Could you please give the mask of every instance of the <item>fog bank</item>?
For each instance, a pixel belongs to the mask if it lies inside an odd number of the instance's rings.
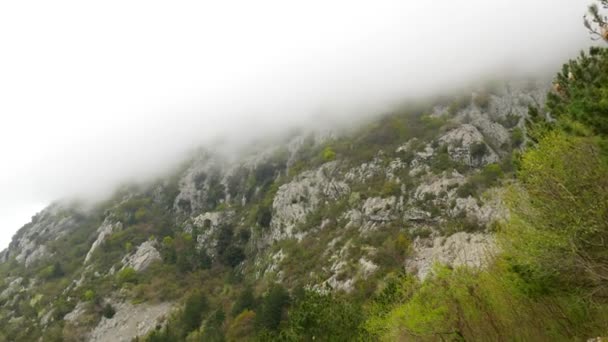
[[[35,213],[20,214],[66,196],[100,196],[128,178],[146,179],[158,175],[185,157],[191,149],[220,139],[236,144],[278,133],[290,127],[317,127],[379,112],[395,101],[454,89],[478,78],[513,72],[544,75],[555,71],[567,59],[590,43],[581,19],[587,3],[574,1],[472,0],[444,0],[436,1],[312,1],[293,3],[282,1],[171,2],[149,1],[106,1],[99,3],[76,1],[2,2],[0,8],[0,105],[0,155],[3,159],[0,177],[0,249],[7,245],[11,235]]]

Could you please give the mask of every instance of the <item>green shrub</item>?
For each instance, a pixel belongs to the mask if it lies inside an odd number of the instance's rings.
[[[255,332],[255,328],[256,312],[249,310],[244,310],[238,314],[232,322],[229,327],[226,336],[228,341],[245,341],[252,340],[254,336]]]
[[[106,318],[111,319],[115,314],[115,310],[111,304],[109,303],[108,303],[103,307],[102,311],[102,315]]]
[[[38,272],[38,276],[43,279],[48,280],[59,278],[65,275],[65,273],[62,266],[59,262],[56,262],[44,268]]]
[[[523,144],[524,140],[524,135],[523,131],[519,128],[515,128],[511,133],[511,144],[513,148],[517,148],[521,146]]]
[[[335,159],[336,158],[336,154],[334,150],[331,147],[327,146],[323,151],[322,153],[322,157],[324,161],[331,161]]]
[[[254,310],[256,305],[256,300],[252,288],[248,286],[243,289],[243,290],[238,297],[235,302],[232,309],[232,315],[235,316],[246,310]]]
[[[445,122],[445,119],[440,118],[438,117],[434,117],[430,115],[426,114],[428,115],[423,115],[420,117],[420,121],[424,124],[427,129],[437,129],[441,127]]]
[[[203,313],[208,309],[207,299],[200,291],[196,291],[188,296],[186,300],[184,308],[181,317],[181,321],[184,327],[185,334],[195,330],[201,325],[202,317]]]
[[[500,119],[500,124],[509,129],[514,127],[518,125],[521,118],[520,116],[513,114],[507,114],[505,118],[501,120]]]
[[[271,287],[266,295],[262,299],[260,309],[256,316],[256,320],[258,327],[272,331],[277,330],[282,319],[283,314],[289,304],[290,298],[286,289],[280,285],[276,284]]]
[[[487,187],[495,185],[498,180],[504,176],[504,174],[500,165],[495,163],[493,163],[485,166],[482,170],[481,174],[483,185]]]
[[[501,165],[494,163],[487,165],[478,173],[470,177],[468,181],[457,189],[457,196],[461,198],[465,198],[470,196],[474,197],[478,196],[487,188],[497,185],[499,181],[504,175]]]
[[[478,142],[471,145],[470,150],[471,157],[478,159],[482,158],[488,151],[488,148],[484,141]]]
[[[119,284],[122,285],[128,283],[137,283],[138,277],[137,272],[131,267],[126,267],[121,270],[117,273],[116,278]]]
[[[85,292],[83,298],[86,301],[93,301],[95,299],[96,295],[94,291],[92,290],[88,290],[86,291]]]
[[[242,262],[245,258],[245,254],[242,248],[234,245],[229,245],[222,253],[222,259],[223,263],[231,267],[235,267]]]
[[[286,328],[282,332],[282,336],[289,336],[290,340],[305,341],[346,341],[353,340],[355,336],[359,336],[361,324],[364,319],[362,308],[355,302],[347,298],[343,298],[331,293],[325,294],[321,294],[315,291],[305,291],[304,295],[296,301],[293,308],[289,310],[288,320]]]
[[[387,180],[386,180],[382,186],[381,193],[381,197],[397,196],[401,195],[401,185],[393,181]]]

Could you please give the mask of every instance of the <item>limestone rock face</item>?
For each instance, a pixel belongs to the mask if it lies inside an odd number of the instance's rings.
[[[68,322],[74,322],[78,320],[86,311],[86,302],[79,302],[72,311],[67,314],[64,316],[64,320]]]
[[[394,220],[396,212],[397,206],[397,199],[394,195],[386,198],[374,197],[366,199],[362,207],[362,211],[366,219],[377,222],[388,222]]]
[[[470,124],[464,124],[446,133],[439,138],[439,142],[446,144],[451,159],[472,167],[479,167],[491,163],[499,162],[499,156],[493,151],[491,147],[486,144],[483,136],[476,127]],[[484,148],[483,152],[476,153],[474,150],[478,145]]]
[[[19,277],[17,277],[9,282],[8,286],[0,293],[0,300],[4,300],[8,299],[23,289],[22,282],[23,284],[23,278]]]
[[[474,120],[470,123],[473,125],[492,143],[496,146],[500,147],[509,142],[510,138],[509,133],[505,127],[498,123],[493,121],[486,115],[478,114],[480,115],[473,115]]]
[[[481,225],[487,225],[495,221],[503,221],[508,219],[508,212],[505,206],[502,202],[502,193],[496,189],[488,192],[487,197],[484,202],[480,204],[477,200],[471,197],[463,198],[457,198],[455,201],[456,205],[451,209],[449,215],[456,216],[461,213],[465,213],[465,216],[476,219]]]
[[[97,230],[98,234],[97,239],[93,243],[86,256],[84,262],[85,264],[89,262],[94,252],[105,240],[109,236],[114,232],[118,231],[122,229],[122,222],[112,222],[112,219],[110,217],[106,217],[103,222]]]
[[[214,238],[218,232],[219,228],[231,222],[233,211],[219,211],[217,212],[206,212],[194,218],[193,223],[199,233],[197,237],[197,244],[198,248],[204,248],[211,256],[215,255],[214,250],[217,242]]]
[[[155,261],[161,260],[161,256],[157,249],[154,247],[155,243],[154,241],[147,241],[138,246],[134,254],[126,256],[122,259],[123,268],[130,267],[139,272],[144,270],[148,267]]]
[[[1,261],[5,261],[12,257],[17,261],[29,267],[34,263],[46,257],[50,256],[50,252],[46,246],[46,242],[58,239],[72,231],[78,227],[78,212],[61,203],[56,203],[51,205],[33,217],[31,222],[22,228],[14,237],[8,249],[3,252]]]
[[[156,325],[162,322],[170,312],[172,308],[172,303],[162,303],[156,304],[146,303],[135,305],[125,302],[120,303],[111,303],[116,312],[112,318],[108,318],[102,317],[102,319],[91,333],[89,341],[94,342],[126,342],[131,341],[138,336],[142,336],[154,329]]]
[[[434,197],[441,197],[443,193],[449,198],[453,197],[456,190],[459,186],[466,182],[466,178],[454,170],[451,174],[443,174],[441,177],[428,180],[419,185],[414,192],[413,199],[418,200],[424,200],[425,196],[431,195]]]
[[[447,237],[436,237],[432,239],[417,239],[414,243],[414,255],[406,261],[406,271],[415,274],[418,278],[422,280],[428,276],[432,270],[433,264],[437,262],[451,267],[466,266],[473,268],[481,268],[486,266],[492,255],[496,250],[496,245],[493,236],[488,234],[459,232]]]
[[[428,212],[416,207],[409,207],[409,208],[405,210],[403,215],[404,221],[409,222],[415,223],[424,222],[431,219],[431,214]]]
[[[177,213],[189,217],[192,213],[196,213],[206,209],[210,206],[212,206],[209,202],[216,199],[210,197],[225,196],[223,190],[218,194],[223,187],[222,182],[222,169],[226,166],[223,160],[208,153],[203,153],[196,158],[185,172],[179,182],[179,193],[174,202],[174,208]]]
[[[271,228],[270,239],[277,240],[294,236],[294,229],[297,224],[303,222],[308,214],[317,208],[322,201],[327,200],[334,200],[347,194],[350,190],[349,186],[344,182],[334,178],[337,166],[337,162],[330,162],[323,165],[316,170],[304,172],[296,177],[292,182],[282,185],[278,190],[272,204],[273,212],[272,219],[270,224]]]

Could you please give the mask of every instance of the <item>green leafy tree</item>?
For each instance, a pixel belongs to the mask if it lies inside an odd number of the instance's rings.
[[[256,306],[256,300],[254,295],[253,290],[250,286],[246,286],[241,293],[235,302],[232,311],[232,315],[235,316],[239,314],[245,310],[254,310]]]
[[[608,237],[608,167],[595,138],[571,136],[561,131],[554,131],[545,136],[536,147],[523,155],[518,176],[521,185],[512,187],[507,198],[512,212],[512,219],[503,233],[506,249],[519,260],[521,266],[543,278],[552,280],[554,286],[586,288],[596,296],[608,295],[608,249],[606,243]]]
[[[281,322],[284,313],[289,303],[290,299],[289,295],[286,289],[278,284],[274,284],[269,290],[267,294],[263,297],[260,309],[256,317],[257,324],[260,328],[270,330],[277,330]]]
[[[233,320],[228,329],[226,336],[228,341],[242,341],[251,340],[255,333],[255,323],[256,315],[254,311],[248,310],[244,310]]]
[[[188,296],[183,310],[182,317],[182,322],[184,327],[184,331],[186,334],[197,329],[201,325],[202,317],[203,313],[207,310],[208,306],[206,297],[199,291],[196,291]]]
[[[310,341],[314,340],[323,341],[349,341],[361,334],[360,327],[364,319],[363,310],[357,303],[350,298],[343,298],[331,293],[325,294],[321,294],[315,291],[306,291],[303,297],[298,300],[289,312],[289,320],[284,334],[291,337],[294,340],[299,340]]]

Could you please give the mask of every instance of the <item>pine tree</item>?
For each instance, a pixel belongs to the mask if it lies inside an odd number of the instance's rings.
[[[600,6],[604,9],[608,9],[608,0],[598,0],[599,5],[596,3],[591,4],[588,9],[588,14],[584,16],[584,25],[588,30],[594,40],[602,39],[608,42],[608,17],[602,14],[600,10]]]

